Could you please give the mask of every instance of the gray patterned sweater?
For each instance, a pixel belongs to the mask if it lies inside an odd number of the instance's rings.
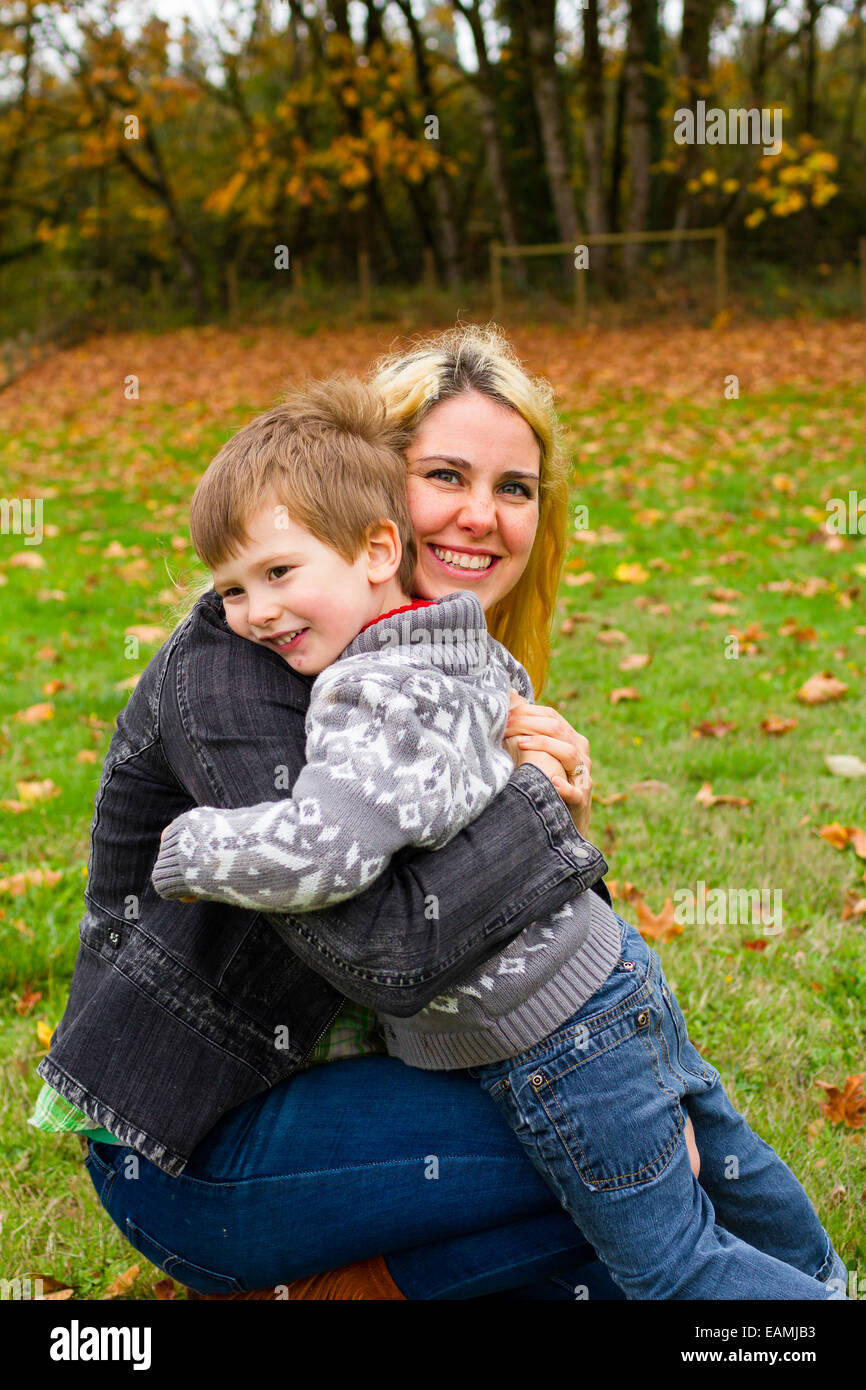
[[[152,876],[157,891],[167,899],[190,895],[270,911],[310,910],[354,896],[382,872],[395,851],[409,845],[436,850],[477,816],[506,783],[514,766],[502,743],[511,686],[531,701],[533,694],[527,671],[488,633],[480,603],[473,593],[460,590],[422,607],[385,616],[363,630],[313,684],[306,720],[306,763],[287,798],[243,809],[196,808],[178,817],[167,829]],[[503,1060],[541,1041],[593,995],[617,963],[621,934],[612,910],[597,894],[587,889],[546,920],[534,923],[415,1015],[402,1019],[380,1014],[389,1052],[420,1069],[449,1069]],[[447,905],[428,904],[432,923]],[[593,851],[582,844],[576,854],[589,859]]]

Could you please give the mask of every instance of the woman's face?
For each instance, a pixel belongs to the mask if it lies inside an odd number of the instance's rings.
[[[528,560],[538,524],[540,448],[532,429],[519,414],[472,390],[436,405],[424,419],[406,453],[408,464],[408,500],[418,546],[418,562],[415,572],[415,593],[422,598],[435,599],[464,588],[476,593],[485,611],[516,584]]]

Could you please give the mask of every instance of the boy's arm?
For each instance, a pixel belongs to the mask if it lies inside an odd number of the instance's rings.
[[[399,1017],[416,1013],[446,987],[541,916],[549,916],[577,893],[594,885],[599,892],[607,865],[598,851],[584,842],[552,784],[538,769],[527,765],[512,773],[502,792],[477,817],[439,850],[401,849],[381,876],[357,896],[330,908],[295,915],[267,914],[267,922],[283,939],[291,956],[297,956],[349,997]],[[239,638],[206,612],[196,612],[168,667],[160,699],[161,742],[168,764],[193,803],[240,807],[283,797],[302,767],[307,684],[275,653]],[[206,602],[220,613],[211,593]],[[288,776],[274,779],[287,764]]]
[[[431,831],[453,820],[455,831],[464,820],[450,804],[464,750],[422,724],[415,703],[389,681],[367,674],[349,679],[338,675],[313,687],[308,719],[307,759],[288,798],[240,809],[198,808],[180,815],[165,831],[152,878],[159,895],[168,899],[188,896],[274,911],[309,911],[354,897],[383,872],[394,852],[409,844],[431,844]]]

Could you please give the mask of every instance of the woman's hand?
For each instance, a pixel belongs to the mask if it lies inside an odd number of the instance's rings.
[[[565,776],[548,774],[570,812],[573,822],[581,835],[586,837],[591,815],[592,781],[588,739],[574,729],[559,712],[550,707],[531,704],[512,689],[510,710],[504,733],[507,750],[513,754],[513,749],[546,753],[559,761]]]

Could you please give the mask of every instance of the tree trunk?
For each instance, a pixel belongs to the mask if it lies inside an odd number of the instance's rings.
[[[626,222],[626,232],[647,231],[650,200],[650,173],[651,155],[649,87],[646,69],[648,32],[657,0],[630,0],[626,61],[626,104],[625,117],[628,136],[629,201]],[[633,272],[641,259],[643,247],[635,243],[626,243],[624,250],[623,265],[627,274]]]
[[[478,6],[478,0],[452,0],[452,4],[465,18],[472,32],[478,63],[478,87],[483,145],[486,151],[489,175],[497,211],[502,242],[506,247],[519,245],[516,218],[506,172],[506,163],[496,103],[496,85],[493,67],[490,61],[482,19]],[[514,276],[524,287],[526,282],[525,268],[522,261],[514,260]]]
[[[679,61],[679,75],[684,92],[683,105],[695,111],[697,99],[710,97],[708,86],[710,34],[716,0],[683,0],[682,25]],[[672,222],[674,230],[683,230],[689,225],[691,209],[686,186],[689,180],[697,176],[702,158],[702,147],[695,144],[685,146],[684,163],[674,185],[675,208]],[[682,242],[673,242],[670,247],[669,259],[672,264],[681,258]]]
[[[584,44],[583,67],[585,94],[585,118],[584,139],[587,167],[587,184],[585,201],[587,225],[589,234],[605,234],[608,230],[607,210],[604,197],[604,122],[605,110],[602,54],[598,29],[598,0],[588,0],[587,8],[583,10],[583,24]],[[602,274],[606,271],[608,258],[607,247],[601,246],[591,249],[590,264]]]
[[[444,170],[440,168],[431,172],[430,185],[437,216],[439,248],[446,283],[449,289],[456,290],[460,281],[460,262],[457,230],[450,182]],[[398,5],[406,20],[412,44],[418,87],[427,114],[435,114],[435,97],[430,66],[424,37],[412,9],[411,0],[397,0]]]
[[[534,99],[540,125],[548,179],[559,239],[572,246],[579,241],[580,234],[570,173],[570,164],[555,59],[556,34],[555,29],[556,0],[523,0]]]

